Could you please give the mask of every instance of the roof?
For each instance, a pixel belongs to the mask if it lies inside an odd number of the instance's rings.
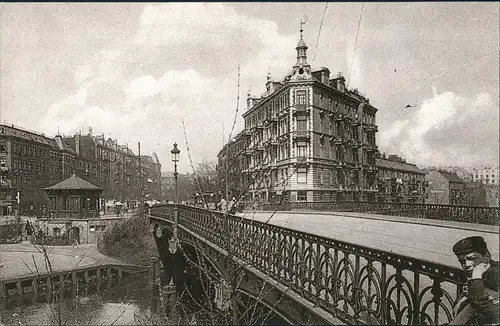
[[[54,139],[48,137],[41,133],[39,133],[22,128],[18,126],[13,125],[9,125],[2,123],[0,126],[0,135],[2,135],[14,137],[37,142],[43,144],[48,145],[54,148],[58,148],[56,143]]]
[[[92,184],[80,178],[74,174],[72,176],[55,185],[45,188],[45,190],[89,190],[102,191],[103,189]]]
[[[307,48],[307,46],[304,40],[303,39],[302,35],[297,45],[297,48],[303,47]]]
[[[77,154],[76,153],[67,143],[65,139],[64,139],[59,135],[55,137],[55,141],[57,145],[60,150],[68,152],[73,154]]]
[[[440,173],[450,182],[461,183],[465,183],[465,181],[463,180],[456,174],[441,170],[442,171],[437,171]]]
[[[152,158],[151,156],[147,155],[141,155],[141,159],[142,163],[146,163],[153,164],[155,163]]]
[[[419,174],[425,174],[425,172],[420,169],[415,165],[413,164],[394,161],[389,160],[380,158],[376,158],[376,166],[380,168],[390,169]]]

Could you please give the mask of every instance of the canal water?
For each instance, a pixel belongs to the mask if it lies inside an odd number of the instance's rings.
[[[119,285],[101,284],[99,291],[96,286],[81,290],[70,287],[64,292],[64,297],[59,300],[60,304],[50,304],[46,297],[35,297],[30,295],[18,296],[0,300],[0,325],[136,325],[187,324],[193,321],[195,315],[197,324],[228,324],[210,318],[198,307],[203,306],[208,307],[206,301],[195,304],[189,298],[182,303],[184,313],[182,319],[172,318],[161,309],[162,305],[158,294],[153,295],[150,286],[149,273],[141,273],[129,276]],[[287,323],[273,314],[261,312],[257,313],[254,307],[252,314],[252,320],[259,324],[268,324],[283,325]],[[196,282],[190,285],[191,293],[196,294],[195,288],[201,288],[200,284]],[[242,311],[247,311],[248,302],[241,302]],[[253,315],[259,316],[266,316],[261,320]],[[244,325],[246,319],[242,319]]]
[[[49,304],[43,297],[37,300],[29,296],[5,299],[2,303],[0,309],[0,325],[57,325],[59,320],[65,325],[141,325],[152,324],[151,316],[152,296],[149,283],[149,278],[147,272],[127,277],[123,285],[118,285],[111,287],[103,293],[93,293],[77,295],[69,291],[60,302],[60,306]]]

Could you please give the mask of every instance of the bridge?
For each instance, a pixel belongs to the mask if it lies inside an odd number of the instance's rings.
[[[233,322],[240,320],[237,316],[246,314],[245,308],[239,306],[237,298],[244,297],[247,302],[257,302],[287,323],[298,324],[445,324],[452,319],[456,304],[461,299],[465,276],[461,269],[437,262],[358,244],[354,236],[349,242],[272,224],[273,212],[269,212],[268,219],[255,220],[250,217],[229,215],[185,205],[167,205],[151,209],[150,219],[152,231],[156,241],[164,271],[162,277],[164,285],[173,280],[178,286],[186,277],[187,265],[194,265],[198,268],[204,267],[206,275],[213,287],[209,292],[214,295],[218,310],[231,312]],[[498,220],[498,213],[491,215],[486,220]],[[462,208],[462,216],[468,215]],[[477,212],[473,207],[469,212]]]

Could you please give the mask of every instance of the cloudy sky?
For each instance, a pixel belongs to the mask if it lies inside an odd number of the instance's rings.
[[[38,4],[0,3],[0,120],[51,135],[60,132],[71,136],[75,131],[103,133],[136,150],[138,140],[144,153],[158,152],[164,171],[171,170],[170,151],[174,142],[179,142],[181,151],[181,173],[190,171],[182,125],[184,119],[193,162],[214,159],[230,129],[237,105],[237,66],[241,67],[240,105],[235,131],[241,130],[247,91],[261,95],[268,71],[278,80],[294,65],[300,18],[306,19],[304,37],[309,47],[308,58],[313,67],[326,66],[334,73],[343,72],[352,88],[359,88],[379,110],[376,117],[379,128],[378,143],[382,151],[401,155],[411,162],[424,165],[497,165],[499,152],[499,6],[494,3],[364,3],[356,48],[353,53],[362,3],[328,3],[319,39],[318,32],[326,3],[178,3]]]

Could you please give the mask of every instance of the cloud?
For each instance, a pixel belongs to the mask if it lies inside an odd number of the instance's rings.
[[[122,143],[135,143],[141,140],[143,152],[157,152],[162,163],[169,169],[171,143],[178,142],[182,151],[181,156],[185,155],[184,133],[181,121],[185,121],[191,153],[195,162],[205,158],[214,159],[221,148],[223,132],[227,136],[232,125],[236,103],[236,66],[241,65],[240,111],[235,132],[242,128],[241,115],[245,101],[246,85],[252,85],[252,90],[264,89],[265,78],[269,67],[273,67],[273,75],[277,78],[285,74],[295,63],[296,35],[283,35],[274,21],[247,16],[224,4],[212,3],[174,3],[170,4],[147,4],[137,18],[137,28],[127,35],[123,33],[123,37],[109,40],[109,45],[94,51],[90,59],[75,67],[74,78],[77,88],[74,93],[53,103],[48,112],[39,123],[40,129],[53,134],[56,126],[60,126],[62,132],[69,134],[79,130],[86,131],[90,125],[94,132],[112,136]],[[189,171],[187,155],[181,163],[181,171]]]
[[[420,164],[433,165],[447,165],[451,164],[467,166],[498,162],[499,156],[498,146],[499,138],[499,106],[490,93],[479,93],[473,98],[467,98],[459,96],[451,92],[444,92],[427,101],[404,119],[397,120],[387,128],[382,130],[379,137],[379,143],[382,149],[391,152],[399,153],[409,161]]]

